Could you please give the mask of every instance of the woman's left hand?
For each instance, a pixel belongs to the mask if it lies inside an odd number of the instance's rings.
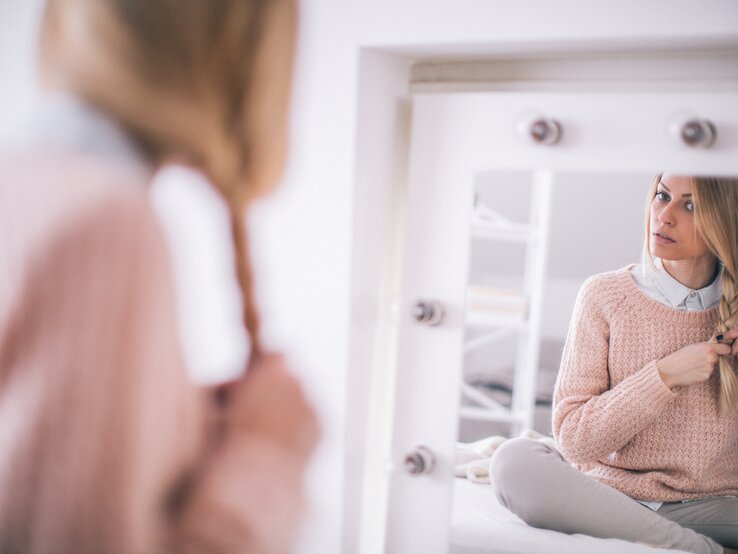
[[[735,357],[738,356],[738,338],[738,327],[736,327],[722,334],[723,338],[718,341],[724,344],[732,344],[731,352],[731,356]]]

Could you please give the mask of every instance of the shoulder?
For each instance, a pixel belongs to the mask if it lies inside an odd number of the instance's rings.
[[[580,290],[592,294],[598,292],[606,293],[612,291],[627,291],[629,282],[633,280],[630,273],[632,266],[629,266],[615,270],[601,273],[591,276],[585,281]]]
[[[631,265],[623,268],[594,275],[588,278],[580,288],[576,302],[581,306],[600,310],[609,315],[621,305],[623,300],[633,292],[634,283],[630,274]]]
[[[15,238],[53,241],[77,230],[94,229],[103,234],[120,227],[136,229],[155,219],[148,197],[146,183],[141,176],[133,172],[127,172],[121,167],[112,167],[84,158],[30,153],[0,160],[0,226],[10,231]]]
[[[87,159],[30,153],[0,160],[0,257],[6,266],[12,268],[2,277],[6,281],[20,281],[39,271],[72,270],[75,264],[82,264],[77,271],[84,272],[87,263],[96,258],[103,263],[94,264],[97,270],[105,267],[104,262],[115,257],[130,257],[140,251],[142,244],[157,247],[165,245],[149,200],[145,182],[141,175],[127,172],[120,167],[110,167]]]

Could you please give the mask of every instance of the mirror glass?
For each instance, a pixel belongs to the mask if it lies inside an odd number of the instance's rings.
[[[466,297],[465,344],[456,466],[451,551],[456,553],[497,551],[526,552],[522,545],[529,544],[531,551],[542,551],[536,540],[547,540],[530,534],[531,529],[499,505],[488,480],[488,460],[497,445],[507,437],[528,434],[551,435],[551,403],[556,376],[577,292],[587,277],[641,261],[644,238],[646,196],[655,175],[639,173],[591,173],[496,171],[479,174],[475,183],[469,275]]]

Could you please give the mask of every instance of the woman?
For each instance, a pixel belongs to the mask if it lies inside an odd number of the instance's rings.
[[[516,439],[502,446],[491,461],[500,501],[532,526],[605,538],[617,538],[659,547],[700,553],[731,552],[738,547],[738,416],[736,405],[736,376],[731,364],[738,351],[736,324],[738,297],[738,179],[659,175],[650,190],[646,229],[647,263],[592,277],[583,286],[578,295],[555,390],[553,428],[560,452],[534,440]]]
[[[0,524],[0,552],[27,553],[287,552],[292,544],[302,505],[301,485],[305,466],[316,440],[315,417],[280,356],[266,354],[260,346],[245,234],[244,211],[250,201],[272,189],[283,169],[296,8],[291,0],[48,0],[41,32],[41,80],[54,93],[43,114],[47,132],[23,150],[0,160]],[[230,206],[239,280],[244,295],[244,323],[251,337],[252,356],[245,379],[216,390],[197,390],[186,379],[177,333],[168,251],[147,196],[147,185],[156,168],[168,162],[184,163],[205,173]]]

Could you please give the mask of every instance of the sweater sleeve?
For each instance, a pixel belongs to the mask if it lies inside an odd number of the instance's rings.
[[[39,550],[62,552],[164,552],[174,543],[176,552],[285,552],[295,535],[304,462],[297,463],[265,437],[252,436],[238,429],[230,430],[215,451],[205,435],[211,409],[203,391],[189,384],[180,350],[172,282],[165,241],[143,191],[124,187],[89,187],[79,184],[79,201],[69,197],[63,200],[76,208],[57,210],[54,227],[45,229],[28,259],[22,289],[0,345],[9,384],[0,390],[0,410],[22,391],[24,399],[18,417],[24,427],[12,449],[13,466],[0,482],[36,483],[39,489],[17,490],[15,511],[29,504],[28,521],[40,521],[49,527],[35,530]],[[175,519],[168,501],[187,482],[193,483]]]
[[[575,463],[590,463],[607,456],[623,447],[637,434],[654,421],[675,395],[663,382],[656,368],[656,361],[650,362],[612,388],[608,366],[610,304],[614,299],[596,276],[584,284],[577,298],[563,354],[554,394],[553,428],[559,447],[566,458]]]
[[[296,458],[291,460],[286,451],[267,437],[250,436],[234,434],[227,438],[223,448],[210,462],[201,476],[197,487],[176,521],[165,552],[172,554],[232,554],[245,552],[263,554],[285,554],[292,549],[298,523],[305,507],[302,491],[303,460]]]

